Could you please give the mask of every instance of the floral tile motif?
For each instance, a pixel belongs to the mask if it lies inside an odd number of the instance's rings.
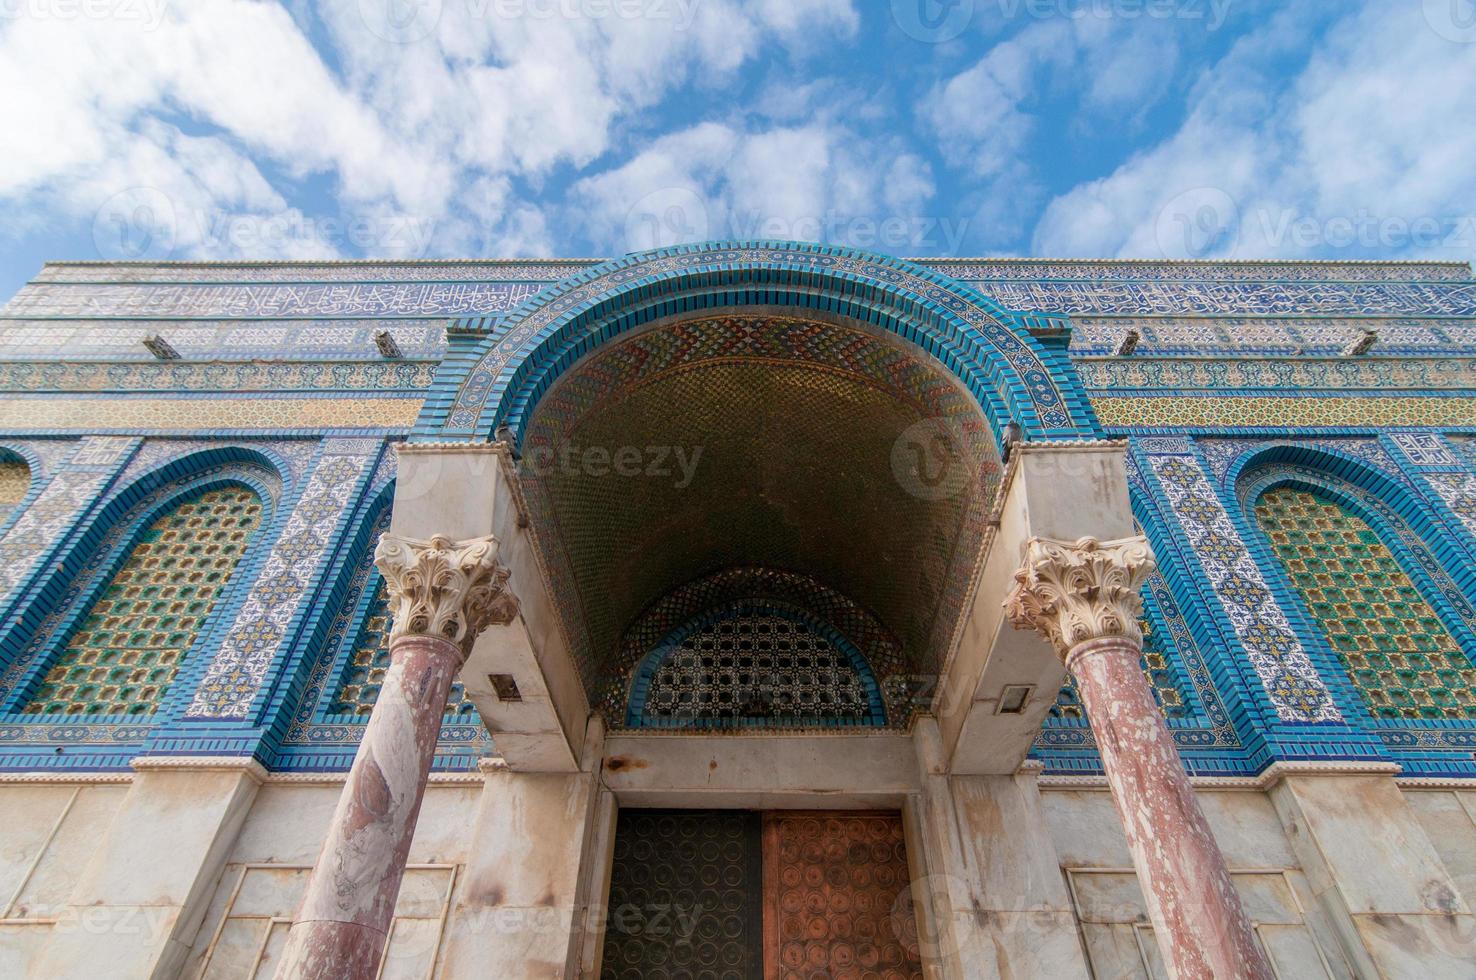
[[[378,444],[369,440],[328,440],[321,459],[269,555],[230,630],[203,677],[188,710],[186,717],[244,718],[268,670],[323,559],[336,526],[371,456],[361,451]]]
[[[1152,456],[1149,462],[1237,635],[1281,720],[1296,723],[1339,722],[1343,719],[1291,625],[1202,470],[1190,456]]]

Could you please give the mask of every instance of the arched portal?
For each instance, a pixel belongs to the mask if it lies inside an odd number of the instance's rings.
[[[449,397],[430,404],[416,434],[426,440],[489,438],[505,423],[521,439],[531,409],[556,379],[587,353],[621,335],[663,319],[754,306],[789,308],[795,314],[833,314],[869,324],[923,350],[963,383],[983,409],[997,435],[1013,421],[1029,439],[1098,437],[1101,431],[1065,357],[1045,347],[1029,333],[1033,327],[1059,328],[1065,321],[1044,312],[1009,312],[963,283],[897,258],[794,241],[696,244],[636,254],[588,269],[544,291],[505,317],[471,317],[458,322],[457,329],[485,334],[470,356],[457,362],[443,385]]]
[[[747,307],[664,321],[591,352],[561,376],[528,416],[518,471],[591,703],[599,703],[613,665],[623,687],[634,681],[622,656],[622,639],[645,610],[735,568],[770,570],[746,579],[750,594],[729,589],[724,601],[771,599],[772,581],[788,576],[811,581],[816,592],[833,592],[878,620],[903,655],[870,668],[890,691],[906,687],[908,677],[937,676],[962,610],[1002,474],[1001,454],[984,413],[956,377],[923,351],[867,324],[834,315],[795,317],[789,308]],[[903,726],[922,703],[898,705],[891,720]],[[612,726],[626,720],[619,709],[607,712]]]

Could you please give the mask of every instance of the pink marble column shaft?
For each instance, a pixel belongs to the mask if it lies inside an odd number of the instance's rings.
[[[1107,636],[1078,643],[1065,659],[1076,682],[1094,734],[1111,793],[1125,831],[1159,945],[1171,975],[1178,980],[1206,978],[1273,978],[1272,970],[1252,930],[1226,866],[1141,667],[1141,640],[1130,636]]]
[[[462,649],[448,639],[424,634],[395,637],[390,646],[391,662],[313,872],[306,895],[288,937],[278,980],[371,980],[376,974],[385,944],[452,682],[463,660]]]

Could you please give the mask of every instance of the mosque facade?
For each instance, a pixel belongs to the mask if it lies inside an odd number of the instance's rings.
[[[600,259],[306,263],[49,263],[0,310],[0,976],[589,978],[1463,977],[1476,957],[1476,280],[1460,263],[916,260],[789,242],[717,242]]]

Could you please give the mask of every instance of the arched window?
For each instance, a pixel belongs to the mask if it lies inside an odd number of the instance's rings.
[[[0,522],[4,521],[10,514],[24,499],[30,487],[31,475],[29,466],[23,461],[7,455],[0,455]]]
[[[261,497],[245,486],[234,484],[198,492],[174,503],[143,531],[81,620],[23,711],[40,714],[147,715],[155,710],[175,678],[182,659],[202,629],[263,518]]]
[[[1366,522],[1341,504],[1298,487],[1282,486],[1264,492],[1254,507],[1255,516],[1315,623],[1320,627],[1374,717],[1393,720],[1476,719],[1476,668],[1390,550]]]

